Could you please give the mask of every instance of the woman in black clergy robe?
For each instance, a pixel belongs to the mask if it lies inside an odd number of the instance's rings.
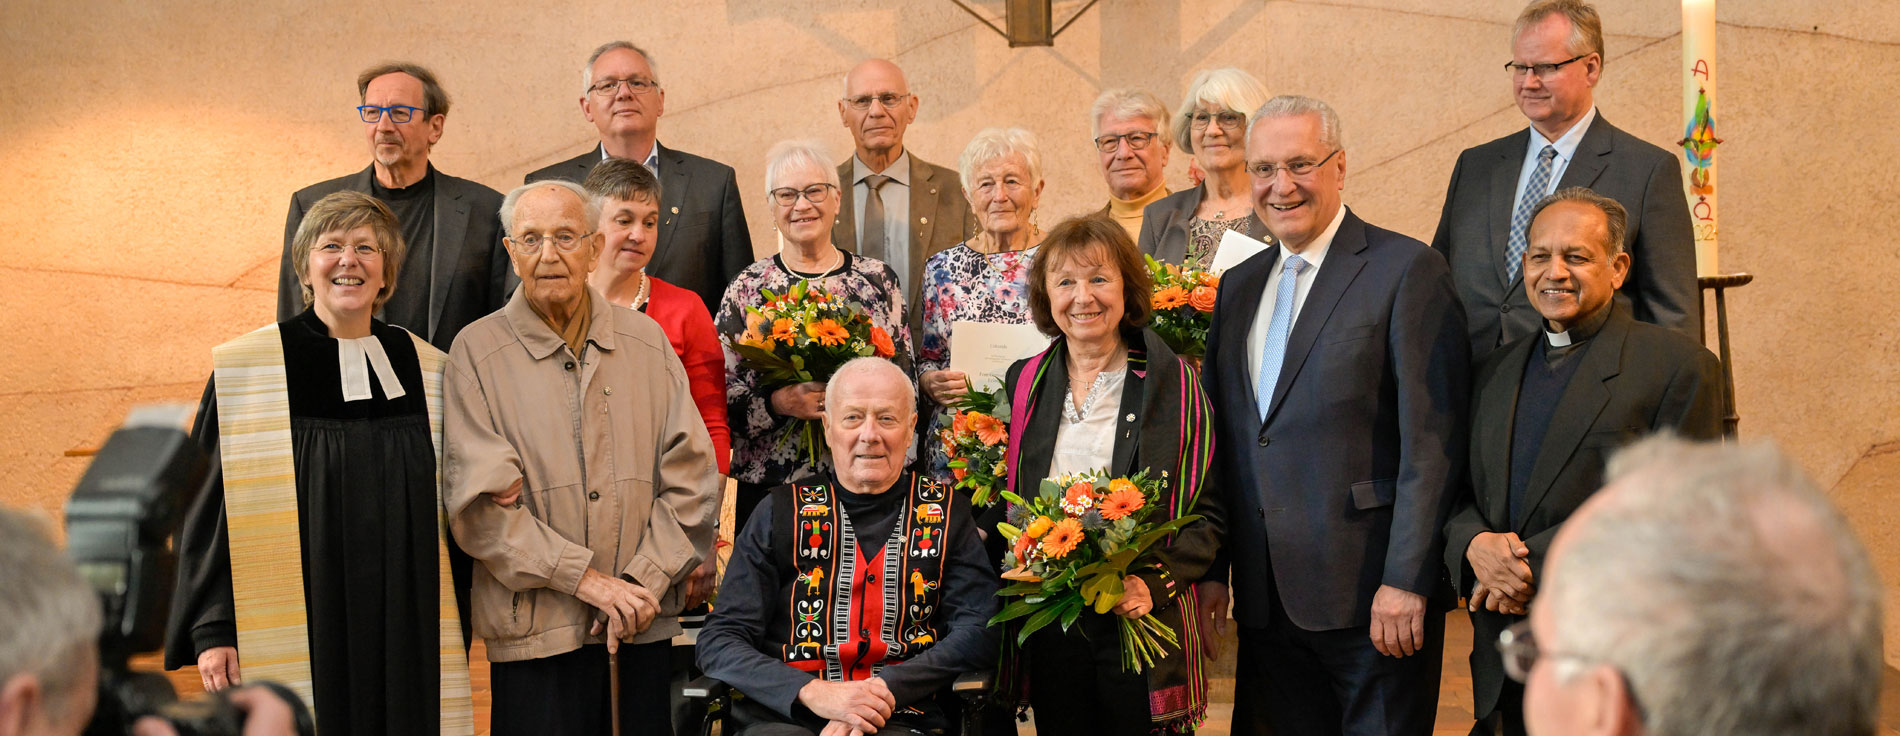
[[[1068,631],[1052,625],[1032,634],[1007,672],[1020,675],[1024,683],[1009,683],[1006,696],[1019,696],[1024,684],[1042,736],[1191,734],[1205,717],[1208,692],[1202,665],[1201,619],[1193,587],[1216,557],[1223,520],[1217,496],[1202,489],[1212,452],[1211,413],[1195,368],[1144,326],[1150,313],[1151,280],[1135,245],[1121,226],[1098,215],[1067,220],[1049,231],[1029,272],[1030,310],[1037,327],[1055,339],[1044,353],[1013,364],[1005,376],[1010,408],[1009,477],[1018,494],[1031,495],[1045,478],[1095,470],[1116,478],[1142,472],[1164,484],[1148,520],[1159,522],[1191,514],[1203,516],[1137,559],[1124,580],[1125,596],[1108,614],[1085,609]],[[1180,645],[1141,674],[1123,670],[1117,616],[1136,619],[1150,613],[1176,632]],[[987,529],[993,559],[1001,557],[1004,543],[994,524],[1003,520],[1005,503],[988,507],[978,526]]]
[[[293,240],[294,265],[311,307],[276,326],[281,342],[299,535],[281,543],[298,544],[308,633],[308,658],[317,724],[328,734],[431,734],[441,731],[441,620],[436,458],[417,343],[408,332],[371,318],[393,290],[404,253],[398,223],[385,205],[363,194],[343,191],[320,200],[307,214]],[[211,458],[214,472],[181,529],[179,575],[165,651],[166,669],[196,664],[208,692],[241,684],[240,654],[220,432],[216,374],[205,392],[193,433]]]

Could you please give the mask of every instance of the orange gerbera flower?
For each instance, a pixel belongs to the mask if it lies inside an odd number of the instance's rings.
[[[1066,518],[1056,524],[1040,542],[1041,551],[1051,559],[1060,559],[1073,551],[1082,540],[1083,532],[1080,520],[1073,518]]]
[[[894,343],[888,333],[879,326],[873,325],[869,328],[870,340],[878,357],[891,358],[895,353]]]
[[[1141,491],[1130,484],[1130,487],[1114,490],[1104,500],[1098,509],[1104,518],[1112,521],[1121,519],[1142,508],[1145,504],[1145,499]]]
[[[849,331],[831,319],[823,319],[806,326],[806,333],[826,347],[837,346],[851,337]]]
[[[1208,313],[1212,312],[1215,307],[1217,296],[1217,288],[1206,286],[1198,286],[1191,291],[1188,300],[1189,304],[1199,312]]]
[[[1185,305],[1188,301],[1188,294],[1179,286],[1170,286],[1154,293],[1151,299],[1152,306],[1156,309],[1167,309]]]
[[[1053,526],[1054,522],[1048,516],[1039,516],[1030,523],[1024,531],[1024,535],[1030,538],[1039,538]]]
[[[787,318],[779,318],[773,324],[771,338],[775,340],[789,344],[793,342],[797,334],[797,327],[794,320]]]
[[[967,428],[974,433],[985,446],[994,446],[1006,440],[1007,434],[1005,427],[997,418],[980,412],[968,412]]]
[[[1127,478],[1117,478],[1110,481],[1107,492],[1112,493],[1125,490],[1134,490],[1139,492],[1138,486],[1131,480]]]
[[[957,412],[953,417],[952,432],[958,435],[962,435],[968,433],[967,412]]]

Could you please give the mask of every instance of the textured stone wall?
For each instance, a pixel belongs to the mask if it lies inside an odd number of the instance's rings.
[[[1088,134],[1087,105],[1105,86],[1144,86],[1172,103],[1197,68],[1236,65],[1258,74],[1272,90],[1324,97],[1342,112],[1348,145],[1348,204],[1373,223],[1429,238],[1457,151],[1521,128],[1504,71],[1514,0],[1304,2],[1115,0],[1088,11],[1051,48],[1015,49],[946,0],[892,0],[477,4],[453,2],[134,2],[25,0],[0,5],[0,162],[0,329],[12,348],[0,361],[0,500],[53,511],[88,462],[66,452],[97,445],[135,402],[197,400],[209,369],[208,348],[270,319],[284,213],[291,191],[367,165],[352,77],[371,62],[400,57],[433,66],[455,99],[435,160],[441,170],[506,190],[530,170],[572,156],[594,140],[577,107],[583,56],[603,39],[630,38],[652,50],[669,97],[660,137],[669,145],[735,165],[760,250],[774,243],[761,195],[762,154],[777,138],[819,137],[842,159],[850,142],[834,111],[843,71],[863,56],[890,56],[906,69],[923,106],[910,138],[917,155],[950,166],[972,133],[988,125],[1023,125],[1043,136],[1048,179],[1042,223],[1099,206],[1105,197]],[[1818,0],[1724,0],[1719,12],[1723,270],[1755,272],[1758,280],[1730,300],[1743,434],[1779,438],[1840,500],[1873,541],[1893,599],[1900,599],[1900,552],[1892,494],[1868,490],[1880,474],[1848,472],[1873,446],[1900,441],[1900,354],[1887,292],[1900,277],[1900,213],[1892,193],[1895,139],[1884,123],[1900,113],[1891,81],[1900,70],[1900,15],[1890,3],[1835,3]],[[1601,113],[1622,128],[1668,148],[1681,136],[1677,3],[1604,0],[1609,60],[1599,95]],[[1889,660],[1900,663],[1900,617],[1890,618]],[[1055,6],[1058,23],[1082,4],[1067,0]],[[1179,186],[1187,161],[1177,154],[1169,172]],[[999,16],[1000,1],[977,7]]]

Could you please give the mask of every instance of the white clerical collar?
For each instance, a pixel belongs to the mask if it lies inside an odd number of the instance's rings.
[[[405,392],[379,340],[372,335],[364,338],[337,338],[342,393],[345,402],[372,399],[373,395],[370,378],[372,367],[377,383],[382,386],[386,398],[391,400],[404,396]]]
[[[1569,331],[1552,332],[1546,327],[1543,331],[1550,347],[1565,347],[1571,345],[1573,341]]]

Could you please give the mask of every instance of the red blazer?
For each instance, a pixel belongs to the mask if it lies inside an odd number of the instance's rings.
[[[723,350],[707,308],[696,293],[649,276],[651,293],[642,311],[660,325],[685,368],[692,395],[713,442],[720,473],[729,475],[730,437],[727,415],[725,362]]]

